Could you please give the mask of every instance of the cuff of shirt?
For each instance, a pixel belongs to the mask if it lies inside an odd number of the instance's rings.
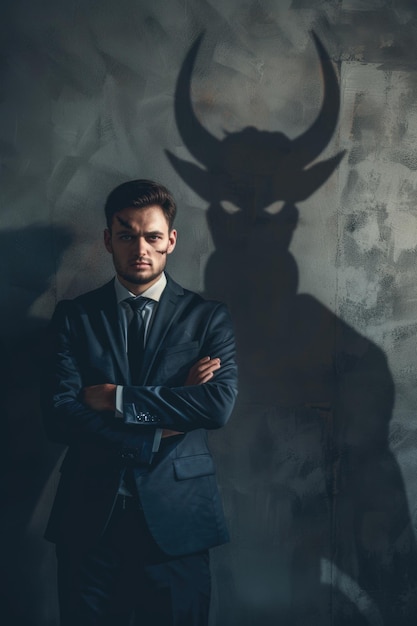
[[[115,417],[118,418],[123,418],[123,386],[117,385],[116,388],[116,402]]]
[[[116,389],[116,402],[115,417],[120,419],[124,417],[123,412],[123,386],[117,384]],[[154,437],[152,445],[152,454],[158,452],[160,445],[162,434],[163,429],[157,428],[155,431]]]
[[[159,428],[158,427],[155,431],[155,435],[154,437],[152,449],[152,453],[154,453],[158,452],[160,445],[162,434],[163,429]]]

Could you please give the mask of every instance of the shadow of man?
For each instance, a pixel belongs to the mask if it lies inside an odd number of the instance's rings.
[[[298,219],[297,203],[309,197],[325,182],[343,158],[343,153],[305,169],[325,149],[336,127],[340,103],[338,79],[321,41],[313,34],[321,65],[325,89],[322,107],[313,126],[295,140],[289,140],[284,134],[259,131],[252,126],[219,140],[206,131],[195,116],[190,95],[190,82],[201,36],[188,52],[178,78],[175,99],[176,123],[185,145],[206,170],[167,153],[176,171],[209,205],[207,219],[216,249],[206,267],[206,293],[229,304],[236,330],[240,373],[240,393],[234,419],[214,444],[220,469],[220,479],[230,520],[232,544],[219,555],[216,565],[218,606],[214,607],[216,625],[336,624],[343,626],[410,624],[416,613],[417,554],[402,477],[396,459],[389,449],[388,430],[394,402],[394,385],[383,350],[344,322],[311,295],[298,293],[298,269],[289,247]]]
[[[5,269],[0,308],[2,361],[1,416],[1,459],[0,488],[4,507],[1,517],[1,536],[2,572],[0,620],[17,626],[40,624],[47,625],[51,601],[48,572],[50,550],[43,538],[43,527],[33,518],[47,514],[49,510],[41,511],[45,488],[60,451],[46,441],[41,422],[39,403],[39,383],[42,354],[42,338],[46,321],[31,314],[32,304],[49,289],[49,283],[59,264],[61,256],[70,243],[71,237],[65,229],[46,225],[33,225],[21,230],[5,230],[0,233],[0,264]]]

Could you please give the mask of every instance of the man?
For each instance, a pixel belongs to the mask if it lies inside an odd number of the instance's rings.
[[[206,443],[206,430],[222,427],[230,415],[236,396],[236,373],[234,340],[230,318],[224,305],[207,301],[178,285],[164,273],[167,257],[175,248],[177,233],[172,227],[176,209],[174,199],[165,188],[151,181],[137,180],[121,184],[108,197],[105,208],[107,227],[104,234],[104,245],[113,258],[117,278],[102,287],[72,300],[59,302],[50,325],[48,358],[42,396],[46,428],[50,437],[69,446],[61,471],[61,478],[46,536],[57,544],[59,600],[62,626],[128,626],[134,612],[136,625],[207,625],[210,587],[208,548],[225,542],[228,538],[215,478],[213,461]]]

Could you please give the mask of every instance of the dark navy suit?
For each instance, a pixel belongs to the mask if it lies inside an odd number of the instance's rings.
[[[69,301],[63,301],[58,304],[49,328],[48,355],[42,398],[46,429],[51,439],[69,445],[61,470],[61,477],[46,536],[59,545],[88,545],[100,538],[109,524],[120,484],[126,469],[133,471],[146,524],[157,546],[167,555],[187,555],[197,553],[229,540],[216,481],[213,460],[207,445],[206,431],[224,426],[235,402],[237,377],[234,338],[229,314],[223,304],[205,300],[196,294],[184,289],[167,276],[168,281],[158,306],[146,344],[140,386],[131,386],[125,349],[118,313],[113,281],[96,290]],[[116,419],[114,414],[95,412],[83,404],[80,392],[84,387],[104,383],[123,385],[124,419]],[[220,357],[221,367],[210,381],[202,385],[185,386],[186,377],[192,365],[203,356]],[[152,453],[155,427],[180,431],[185,434],[162,440],[160,451]]]

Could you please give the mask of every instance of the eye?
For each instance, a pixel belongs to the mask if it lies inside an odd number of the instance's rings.
[[[221,201],[220,203],[222,207],[227,213],[232,215],[236,213],[241,211],[241,209],[230,201]]]
[[[159,235],[149,235],[147,238],[147,240],[151,242],[155,242],[161,239],[161,236]]]
[[[263,210],[270,215],[274,215],[280,212],[284,206],[285,202],[283,201],[276,201]]]
[[[124,234],[123,234],[119,236],[119,240],[127,242],[132,240],[132,235]]]

